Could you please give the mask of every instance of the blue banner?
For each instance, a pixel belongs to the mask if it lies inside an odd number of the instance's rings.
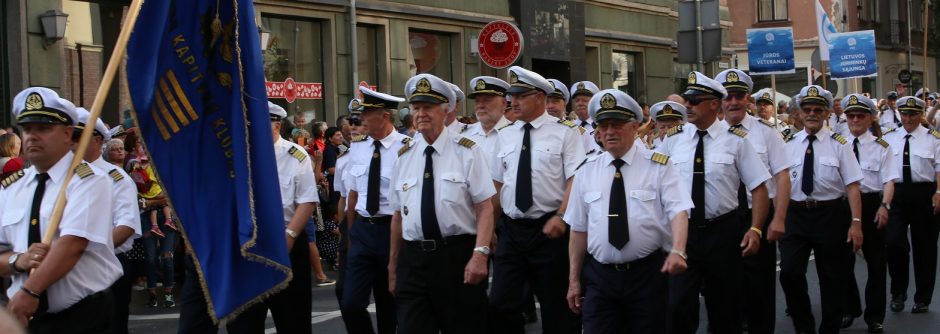
[[[773,28],[747,29],[749,74],[751,75],[772,74],[780,74],[795,73],[795,66],[792,28],[787,27],[785,28]]]
[[[200,281],[207,298],[210,316],[216,321],[229,321],[247,307],[286,285],[291,279],[271,130],[267,107],[258,31],[252,0],[162,0],[145,1],[127,48],[127,80],[138,126],[161,181],[183,228],[187,248],[194,256]]]
[[[878,68],[876,60],[876,52],[874,30],[872,30],[831,34],[829,49],[831,77],[834,79],[841,79],[877,76]]]

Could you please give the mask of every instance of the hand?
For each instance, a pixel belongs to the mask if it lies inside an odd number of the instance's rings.
[[[934,194],[932,198],[932,202],[933,212],[934,215],[940,213],[940,194]]]
[[[673,253],[670,253],[661,269],[661,272],[666,274],[675,275],[679,274],[683,272],[687,269],[687,265],[686,260],[677,254]]]
[[[882,229],[888,222],[888,212],[887,208],[883,207],[880,207],[876,213],[874,221],[876,224],[876,229]]]
[[[861,247],[863,243],[863,235],[861,230],[860,223],[853,223],[848,231],[848,236],[846,242],[853,242],[853,252],[857,252]]]
[[[578,281],[571,281],[570,280],[566,298],[568,303],[569,309],[576,314],[580,314],[582,305],[583,299],[581,291],[581,283]]]
[[[391,295],[395,296],[396,288],[396,281],[397,277],[396,272],[397,264],[390,262],[387,268],[388,272],[388,289]]]
[[[770,224],[766,232],[768,241],[773,242],[780,240],[784,236],[785,232],[785,221],[782,219],[773,219]]]
[[[33,243],[28,249],[26,253],[21,254],[15,263],[15,267],[24,271],[29,271],[39,266],[45,258],[51,246],[41,243]]]
[[[742,251],[742,256],[749,256],[753,255],[757,253],[760,247],[760,238],[758,234],[754,231],[749,229],[745,234],[739,246],[744,249]]]
[[[7,306],[7,308],[14,317],[19,321],[22,326],[27,327],[29,319],[35,314],[38,309],[39,303],[39,299],[29,295],[23,291],[17,291]]]
[[[550,218],[545,225],[542,232],[550,239],[556,239],[564,235],[567,229],[567,226],[561,218],[557,215]]]
[[[322,161],[323,159],[323,155],[322,151],[317,150],[313,152],[312,157],[314,163],[319,165]]]
[[[465,267],[463,284],[476,285],[480,283],[480,282],[488,277],[488,269],[487,256],[475,251]]]

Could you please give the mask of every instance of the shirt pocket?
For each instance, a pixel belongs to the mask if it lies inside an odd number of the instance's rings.
[[[560,147],[555,147],[548,145],[535,145],[533,152],[533,162],[532,166],[533,170],[548,171],[559,171],[563,170],[562,163],[562,151]]]
[[[403,209],[408,206],[411,201],[411,197],[416,193],[415,188],[417,182],[416,178],[407,178],[399,180],[396,184],[392,185],[394,189],[398,194],[400,208],[398,208],[404,215],[408,215],[408,210]]]
[[[498,168],[501,168],[502,171],[506,171],[508,168],[508,163],[511,158],[512,154],[515,150],[514,147],[507,147],[498,152],[497,157],[497,161],[499,165]]]
[[[862,159],[859,164],[861,169],[865,171],[875,172],[879,172],[881,167],[881,162],[877,160],[871,159]]]
[[[354,165],[350,167],[349,174],[353,178],[355,186],[359,189],[356,189],[358,192],[363,193],[367,191],[368,185],[368,166],[362,165]]]
[[[293,203],[294,196],[295,192],[292,183],[292,177],[279,177],[279,184],[282,202],[282,205],[287,206]]]
[[[449,172],[447,173],[442,173],[440,177],[441,181],[441,188],[439,192],[442,199],[452,203],[463,203],[465,195],[467,192],[467,187],[465,175],[454,172]]]
[[[918,149],[916,150],[911,150],[911,154],[919,158],[927,160],[932,164],[934,158],[934,154],[933,152],[929,150]]]
[[[4,205],[2,215],[0,215],[0,226],[6,227],[14,225],[24,220],[27,213],[26,201],[19,199],[14,199],[7,197],[10,201]]]
[[[820,171],[822,179],[834,180],[835,179],[841,179],[839,170],[840,164],[839,160],[833,157],[827,157],[818,157],[819,161]]]
[[[735,159],[733,155],[725,153],[718,153],[706,156],[706,178],[709,174],[714,175],[738,175],[737,171],[734,165]]]
[[[649,190],[631,190],[629,194],[628,205],[628,214],[633,217],[646,217],[651,219],[657,216],[655,211],[657,200],[657,193]]]
[[[603,207],[603,203],[599,200],[602,196],[602,192],[596,191],[598,192],[585,192],[583,196],[583,201],[588,209],[588,217],[607,217],[607,213]]]

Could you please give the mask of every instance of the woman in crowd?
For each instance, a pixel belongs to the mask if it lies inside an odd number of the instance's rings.
[[[0,135],[0,167],[2,167],[2,174],[0,174],[0,179],[4,179],[10,175],[22,169],[24,164],[22,159],[20,158],[21,142],[20,138],[15,133],[9,132]]]

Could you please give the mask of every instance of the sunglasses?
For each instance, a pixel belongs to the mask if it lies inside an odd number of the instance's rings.
[[[353,117],[348,119],[349,124],[355,126],[359,126],[362,124],[360,119],[357,117]]]
[[[739,100],[745,100],[748,96],[746,92],[728,92],[728,94],[724,98],[725,101],[731,101],[736,99]]]
[[[866,113],[845,113],[846,118],[849,119],[863,119],[867,118],[870,114]]]
[[[692,106],[696,106],[704,102],[713,100],[717,100],[717,98],[713,96],[707,95],[686,95],[682,97]]]

